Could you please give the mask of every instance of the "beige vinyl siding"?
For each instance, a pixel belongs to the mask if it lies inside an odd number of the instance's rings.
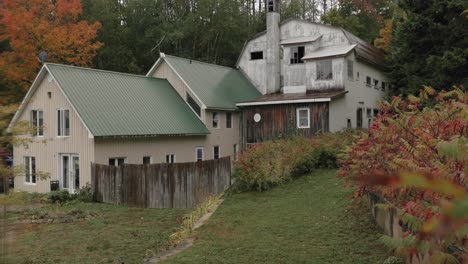
[[[90,182],[90,162],[94,160],[94,140],[57,85],[50,75],[46,74],[42,81],[19,117],[19,120],[30,120],[30,114],[31,110],[42,110],[44,114],[44,137],[33,138],[34,142],[28,145],[28,149],[22,146],[14,146],[14,164],[23,166],[24,160],[23,156],[32,156],[36,157],[36,171],[46,172],[50,175],[49,179],[43,180],[37,179],[36,185],[29,185],[25,184],[25,176],[19,176],[15,177],[15,190],[34,192],[46,192],[50,191],[50,180],[61,180],[59,174],[59,155],[63,153],[78,154],[80,159],[80,187]],[[61,138],[57,137],[57,109],[70,109],[70,136]],[[48,97],[48,92],[51,92],[51,98]]]
[[[201,115],[200,119],[205,123],[205,112],[202,106],[202,104],[197,98],[190,90],[174,71],[167,63],[166,61],[162,61],[162,62],[155,71],[152,77],[164,79],[167,79],[169,82],[184,100],[184,101],[188,101],[186,96],[187,92],[197,103],[201,109]]]
[[[239,113],[233,113],[232,118],[233,128],[226,128],[226,117],[225,112],[220,112],[220,129],[213,129],[211,125],[211,112],[207,111],[207,121],[209,120],[208,128],[212,134],[205,136],[193,136],[189,137],[182,136],[146,138],[135,138],[95,139],[95,151],[96,163],[103,164],[108,164],[108,159],[114,157],[123,157],[127,158],[127,163],[134,164],[142,164],[143,160],[143,156],[152,156],[152,163],[162,163],[166,162],[166,154],[176,154],[176,162],[192,162],[196,161],[196,147],[204,147],[204,159],[213,159],[213,148],[216,144],[220,146],[220,157],[231,156],[233,155],[234,144],[239,144]]]

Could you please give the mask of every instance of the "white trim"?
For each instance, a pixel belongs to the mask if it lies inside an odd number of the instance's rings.
[[[57,128],[55,132],[56,132],[56,137],[59,138],[67,138],[71,137],[71,113],[70,109],[66,108],[56,108],[56,119],[55,119],[57,127],[55,128]],[[69,113],[69,134],[67,135],[59,135],[59,129],[61,130],[58,124],[59,122],[59,111],[68,111]],[[63,122],[60,123],[62,124],[64,129],[63,129],[65,132],[65,123]],[[66,120],[61,120],[64,121]]]
[[[300,108],[296,108],[296,122],[297,128],[302,129],[310,128],[310,109],[307,107],[302,107]],[[307,119],[308,121],[307,126],[300,126],[300,117],[299,112],[305,110],[307,111]]]
[[[195,97],[198,101],[202,104],[201,107],[206,109],[207,107],[194,91],[191,88],[186,82],[175,69],[167,60],[164,60],[171,69],[176,75],[183,83],[187,88]]]
[[[166,154],[166,159],[165,163],[169,164],[176,163],[176,154],[174,153],[169,153],[171,154]],[[173,156],[173,162],[168,162],[168,156]]]
[[[221,122],[220,116],[220,112],[216,111],[212,111],[214,112],[211,112],[211,118],[212,116],[211,121],[212,121],[211,124],[213,129],[220,129],[221,127],[220,121]],[[216,113],[217,119],[216,119],[217,121],[217,125],[215,128],[214,124],[215,118],[214,118]]]
[[[146,75],[144,76],[148,77],[152,77],[153,74],[157,67],[158,67],[165,56],[165,55],[163,56],[161,55],[165,53],[161,53],[159,58],[158,59],[153,65]]]
[[[114,165],[112,165],[108,164],[111,166],[119,166],[118,163],[118,159],[123,159],[124,161],[123,165],[124,164],[128,164],[128,162],[127,157],[119,156],[113,156],[115,157],[110,157],[109,156],[108,161],[111,159],[114,159]],[[117,161],[117,165],[115,165],[115,161]]]
[[[205,158],[204,147],[203,147],[199,146],[201,147],[196,147],[195,150],[195,160],[197,163],[198,159],[198,150],[202,150],[202,154],[201,161],[205,160]]]
[[[331,98],[316,98],[314,99],[295,99],[287,100],[271,101],[257,102],[253,102],[237,103],[236,106],[247,106],[266,105],[284,104],[299,103],[304,103],[323,102],[330,102],[331,100]]]
[[[45,129],[44,122],[44,111],[41,109],[37,109],[35,108],[30,110],[30,126],[32,127],[33,120],[31,119],[32,111],[36,111],[37,114],[38,115],[39,112],[42,112],[42,135],[39,135],[38,131],[40,126],[36,126],[36,127],[35,131],[36,135],[32,135],[33,138],[44,138],[45,134],[44,127]],[[38,116],[36,116],[37,121],[39,124],[39,120]]]
[[[25,159],[28,158],[29,160],[29,164],[28,173],[30,173],[30,182],[26,181],[26,172],[25,170],[24,181],[23,183],[26,185],[32,186],[36,186],[38,178],[37,179],[37,175],[34,175],[35,179],[35,182],[32,182],[32,176],[33,178],[32,171],[32,164],[31,162],[33,157],[34,159],[34,164],[36,168],[36,173],[37,171],[36,158],[36,156],[32,155],[27,155],[23,156],[23,167],[25,167],[26,163],[25,164]]]
[[[81,117],[79,113],[71,102],[66,94],[61,87],[59,83],[47,66],[47,64],[44,65],[44,66],[48,71],[50,75],[51,75],[60,91],[66,99],[69,104],[78,117],[81,122],[87,130],[89,133],[89,137],[91,134],[94,138],[94,136],[91,131]],[[70,126],[71,128],[71,123]]]
[[[40,82],[40,80],[44,79],[45,74],[44,73],[45,71],[49,72],[49,70],[44,65],[39,72],[36,77],[27,93],[23,99],[19,107],[14,116],[10,122],[7,129],[8,132],[13,125],[18,119],[25,109],[26,106],[29,102],[30,98],[34,92],[37,88]]]

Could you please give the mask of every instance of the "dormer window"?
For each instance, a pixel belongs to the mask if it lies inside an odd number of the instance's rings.
[[[317,61],[316,66],[316,70],[317,80],[329,80],[333,79],[332,65],[332,61],[328,59],[329,60],[325,60]]]
[[[303,46],[297,46],[295,47],[291,47],[291,51],[290,64],[297,64],[304,63],[302,59],[304,57],[305,53],[305,47]]]

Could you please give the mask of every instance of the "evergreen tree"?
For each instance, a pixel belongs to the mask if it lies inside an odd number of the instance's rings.
[[[464,84],[465,88],[468,83],[468,20],[462,15],[468,4],[462,0],[403,0],[399,2],[399,6],[404,12],[404,16],[394,17],[394,33],[390,57],[392,72],[391,73],[394,83],[392,93],[396,95],[400,94],[405,95],[417,93],[422,85],[430,85],[439,90],[450,89],[454,85]]]

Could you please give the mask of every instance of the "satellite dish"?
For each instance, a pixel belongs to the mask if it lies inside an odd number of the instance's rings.
[[[41,64],[45,63],[47,61],[48,57],[48,53],[45,51],[41,51],[38,56],[38,59]]]

